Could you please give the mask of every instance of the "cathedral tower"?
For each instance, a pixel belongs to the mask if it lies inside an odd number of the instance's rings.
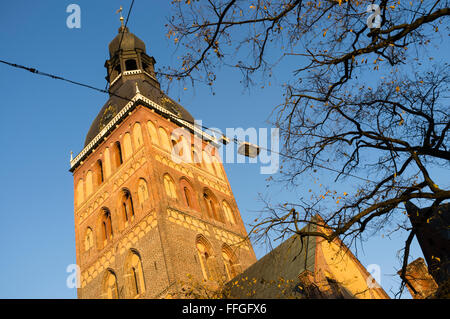
[[[205,285],[216,286],[218,282],[229,280],[257,261],[252,246],[246,238],[247,234],[217,150],[219,146],[215,138],[193,125],[194,119],[185,109],[162,92],[154,71],[155,59],[147,54],[144,42],[122,26],[118,34],[109,45],[110,58],[105,64],[110,97],[94,120],[86,137],[84,148],[70,163],[74,179],[74,197],[76,256],[81,272],[78,298],[164,298],[177,297],[183,283],[204,281]]]

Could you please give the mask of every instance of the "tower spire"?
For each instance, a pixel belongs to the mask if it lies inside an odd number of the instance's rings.
[[[120,14],[121,27],[124,27],[124,19],[122,14],[123,10],[123,8],[121,5],[120,8],[116,11],[116,15],[117,14],[121,13]]]
[[[107,74],[106,78],[110,85],[110,92],[113,92],[124,84],[128,80],[136,81],[137,79],[144,80],[148,80],[155,87],[159,89],[160,85],[155,75],[154,66],[156,62],[154,58],[147,55],[145,43],[135,35],[129,31],[127,27],[123,23],[123,17],[121,16],[122,27],[121,25],[116,36],[109,44],[109,53],[110,59],[105,62],[105,66],[107,69]],[[122,14],[122,7],[116,12]],[[140,88],[142,91],[142,87],[140,84]]]

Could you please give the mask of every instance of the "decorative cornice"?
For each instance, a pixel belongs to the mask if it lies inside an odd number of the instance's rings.
[[[181,165],[174,162],[170,159],[164,156],[159,156],[161,155],[156,154],[154,158],[159,162],[176,170],[187,176],[192,177],[194,176],[192,172]]]
[[[121,73],[110,83],[110,87],[114,85],[114,83],[116,83],[118,79],[122,76],[122,73]]]
[[[153,76],[147,72],[146,71],[138,70],[132,70],[130,71],[124,71],[123,73],[119,73],[119,75],[117,75],[115,79],[111,81],[110,86],[111,87],[123,76],[121,75],[126,76],[131,75],[142,74],[142,73],[146,75],[156,81],[158,80]]]
[[[249,249],[248,240],[245,238],[234,234],[230,232],[213,226],[213,231],[215,235],[216,239],[228,244],[229,246],[242,248],[248,251]]]
[[[210,235],[208,228],[206,223],[201,220],[190,215],[179,211],[172,208],[167,208],[168,220],[173,223],[177,224],[183,227],[194,231],[201,234],[205,235],[209,237]]]
[[[132,100],[128,103],[126,105],[99,133],[96,137],[94,137],[90,143],[70,162],[71,169],[82,160],[87,153],[92,150],[95,145],[99,142],[101,138],[105,136],[109,131],[113,129],[115,124],[119,122],[131,109],[136,101],[138,100],[137,95],[135,95]]]
[[[201,129],[186,121],[180,118],[176,115],[158,104],[139,93],[137,93],[122,109],[92,140],[74,159],[70,161],[70,171],[73,172],[76,167],[81,164],[83,159],[88,156],[89,152],[93,150],[95,146],[113,130],[119,122],[123,120],[133,109],[136,105],[138,101],[141,101],[148,105],[152,109],[154,109],[170,118],[174,122],[201,136],[212,143],[217,147],[219,145],[216,138],[206,133]]]
[[[143,73],[142,70],[137,69],[137,70],[124,71],[123,74],[124,76],[131,75],[139,74]]]
[[[135,95],[140,97],[138,98],[153,108],[161,112],[161,113],[169,115],[174,122],[176,122],[182,126],[183,126],[205,138],[215,144],[215,146],[219,146],[216,137],[210,135],[206,133],[201,129],[199,127],[192,124],[182,119],[172,112],[151,100],[139,93]]]
[[[215,182],[213,180],[206,178],[203,176],[199,175],[197,179],[204,184],[205,184],[225,194],[230,196],[232,195],[228,188],[226,184]]]
[[[220,241],[234,247],[239,247],[249,251],[248,239],[239,234],[229,231],[205,221],[186,213],[170,207],[167,210],[167,217],[170,222],[177,224],[183,227],[194,231],[200,234],[206,235],[207,237],[211,237],[210,228],[211,226],[215,238]]]

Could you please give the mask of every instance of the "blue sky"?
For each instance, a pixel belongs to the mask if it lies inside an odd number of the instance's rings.
[[[86,134],[96,114],[107,99],[107,95],[59,81],[37,76],[28,72],[0,65],[1,121],[2,164],[0,168],[0,188],[2,227],[0,234],[0,298],[76,298],[76,291],[66,287],[66,266],[75,263],[72,174],[68,171],[71,150],[76,154],[81,151]],[[123,4],[125,14],[131,1],[117,0],[103,1],[71,0],[33,1],[17,0],[2,4],[0,24],[0,59],[34,67],[44,72],[52,73],[101,88],[106,84],[104,63],[108,56],[107,45],[115,36],[120,25],[115,11]],[[187,90],[174,88],[169,94],[206,125],[224,130],[228,127],[270,127],[267,121],[273,107],[279,103],[282,97],[281,83],[275,78],[271,86],[246,91],[240,86],[240,73],[224,69],[219,72],[214,95],[202,84]],[[226,164],[226,170],[241,213],[246,223],[252,221],[262,206],[258,201],[258,193],[264,193],[274,200],[294,200],[308,189],[308,184],[290,192],[279,186],[273,187],[267,194],[266,175],[259,174],[260,166],[256,164]],[[169,12],[170,1],[141,1],[137,0],[128,27],[147,44],[147,53],[157,58],[157,66],[169,65],[176,60],[173,43],[167,40],[165,25]],[[387,292],[398,287],[399,280],[395,274],[400,265],[396,254],[406,239],[406,235],[396,235],[389,239],[380,234],[369,240],[357,254],[363,265],[378,264],[382,271],[381,283]],[[71,2],[81,6],[81,29],[66,28],[66,8]],[[412,252],[414,259],[422,255],[415,241]],[[266,253],[264,247],[255,246],[258,258]],[[287,67],[279,72],[289,72]]]

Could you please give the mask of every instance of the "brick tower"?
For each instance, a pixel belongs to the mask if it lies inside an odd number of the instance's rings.
[[[218,144],[215,138],[193,125],[194,119],[186,110],[163,93],[154,72],[155,59],[147,54],[145,44],[124,26],[109,45],[110,58],[105,64],[110,97],[93,122],[86,137],[84,148],[70,163],[74,179],[74,203],[77,264],[81,271],[78,298],[165,298],[176,297],[184,283],[194,280],[213,287],[219,282],[229,280],[254,263],[256,259],[228,181],[217,152]]]

